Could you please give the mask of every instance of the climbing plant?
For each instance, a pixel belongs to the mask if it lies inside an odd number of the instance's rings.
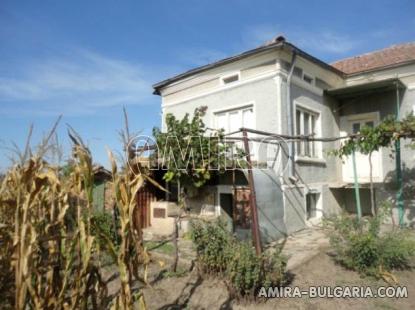
[[[203,186],[212,176],[214,171],[223,172],[227,163],[226,155],[230,150],[230,146],[224,143],[224,134],[223,130],[209,130],[205,125],[202,119],[206,113],[207,107],[200,107],[195,109],[194,114],[191,119],[187,113],[180,121],[172,114],[167,114],[165,120],[166,130],[162,132],[159,128],[153,128],[153,134],[157,143],[157,157],[167,171],[163,178],[168,182],[179,183],[189,190]]]
[[[383,147],[392,147],[397,140],[398,142],[400,138],[412,139],[412,143],[408,146],[413,147],[415,146],[415,116],[412,114],[408,114],[403,120],[396,120],[394,116],[387,116],[381,123],[374,127],[364,126],[359,133],[349,136],[349,138],[343,141],[342,145],[337,149],[330,153],[341,158],[349,156],[353,154],[353,152],[359,152],[363,154],[368,155],[369,161],[370,187],[371,205],[372,214],[376,214],[376,209],[374,195],[373,183],[372,154],[376,151]]]

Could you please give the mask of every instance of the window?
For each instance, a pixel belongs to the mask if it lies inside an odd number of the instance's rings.
[[[316,136],[318,132],[317,125],[319,114],[300,108],[296,108],[296,135],[302,135],[307,136],[312,135]],[[298,141],[296,147],[296,155],[304,157],[314,157],[312,158],[318,157],[317,143],[314,141]]]
[[[299,68],[300,67],[295,66],[293,70],[293,75],[297,77],[307,83],[311,85],[313,85],[314,79],[312,76],[305,73],[304,73],[303,69]]]
[[[361,130],[361,128],[366,126],[367,127],[373,128],[374,126],[374,121],[357,121],[352,123],[352,133],[355,134],[359,133]]]
[[[238,131],[242,127],[253,129],[255,129],[255,122],[254,117],[253,106],[245,106],[247,107],[220,112],[215,114],[216,125],[215,125],[217,129],[224,129],[226,133],[230,133]],[[243,149],[243,141],[237,141],[234,145],[235,147],[231,149],[231,152],[235,152],[237,148]],[[254,160],[256,152],[252,144],[250,148],[252,157]],[[241,134],[236,135],[241,137]]]
[[[310,84],[313,84],[313,78],[310,76],[306,74],[303,75],[303,79],[306,83]]]
[[[239,73],[235,73],[237,74],[228,75],[230,76],[222,77],[221,80],[223,85],[229,84],[235,82],[239,80]]]
[[[300,78],[301,79],[303,75],[303,71],[302,69],[298,67],[294,67],[293,71],[293,75]]]
[[[215,114],[216,124],[216,128],[220,129],[223,128],[227,134],[228,133],[238,131],[242,127],[254,129],[254,124],[253,107],[251,106],[249,107],[243,107],[245,108],[231,110],[218,113]]]
[[[320,196],[319,193],[307,193],[306,196],[306,219],[309,220],[317,217],[317,209],[319,197]]]

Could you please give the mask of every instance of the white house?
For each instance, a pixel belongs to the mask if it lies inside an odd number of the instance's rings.
[[[415,104],[415,43],[397,45],[381,50],[327,64],[286,41],[284,37],[279,36],[262,46],[245,52],[183,73],[153,85],[154,93],[161,96],[163,120],[168,112],[180,118],[200,106],[208,106],[205,122],[211,128],[224,128],[226,132],[233,132],[243,127],[289,136],[314,134],[318,137],[337,137],[346,133],[356,133],[364,125],[373,126],[389,114],[404,116],[413,111]],[[261,191],[258,204],[260,220],[269,222],[261,227],[263,233],[273,239],[282,234],[287,234],[318,222],[323,215],[335,212],[342,208],[352,211],[356,208],[352,187],[353,177],[350,160],[342,161],[326,153],[339,146],[339,142],[287,142],[286,158],[276,167],[272,148],[260,148],[256,142],[252,144],[252,155],[255,161],[269,167],[266,171],[275,184],[275,194],[263,178],[261,188],[256,185],[256,192]],[[394,202],[396,194],[396,165],[390,150],[384,149],[373,155],[373,173],[376,184],[376,198],[378,202],[388,199]],[[234,190],[244,188],[243,174],[239,172],[240,183],[230,182],[230,177],[224,176],[213,185],[213,194],[207,196],[210,203],[221,207],[232,218],[235,225],[244,226],[239,219],[242,207],[238,202],[237,195],[243,195]],[[406,222],[412,223],[415,215],[415,188],[409,181],[415,178],[415,152],[405,146],[403,141],[401,151],[405,189],[404,194]],[[369,173],[367,157],[357,153],[357,167],[362,203],[365,212],[370,211],[369,194],[367,187]],[[265,206],[261,211],[261,204]]]

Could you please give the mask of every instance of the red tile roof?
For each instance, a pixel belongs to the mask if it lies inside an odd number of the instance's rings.
[[[347,74],[352,74],[379,69],[404,63],[415,61],[415,42],[409,43],[396,45],[380,50],[345,59],[337,61],[330,65]]]

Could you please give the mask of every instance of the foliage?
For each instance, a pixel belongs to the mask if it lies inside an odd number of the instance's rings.
[[[0,217],[3,222],[2,241],[5,242],[1,259],[13,259],[3,268],[7,269],[1,272],[2,276],[14,271],[12,291],[14,291],[14,298],[10,300],[16,309],[32,308],[39,309],[70,309],[91,307],[99,308],[106,292],[92,255],[95,244],[94,238],[90,233],[90,207],[89,190],[92,167],[88,151],[80,146],[75,146],[73,152],[76,163],[75,168],[66,182],[60,181],[58,168],[47,163],[39,152],[26,158],[23,162],[14,165],[7,173],[0,190]],[[75,226],[70,228],[65,224],[65,217],[69,209],[76,209]]]
[[[92,214],[91,221],[91,234],[96,237],[101,247],[105,247],[105,245],[108,239],[112,241],[114,245],[119,246],[119,238],[116,225],[112,216],[109,212],[105,211],[98,211],[94,210]]]
[[[164,179],[169,182],[180,182],[183,186],[190,189],[202,187],[212,176],[212,170],[216,170],[221,171],[225,168],[226,162],[225,154],[229,151],[229,146],[223,143],[224,137],[223,130],[215,131],[209,135],[207,129],[202,119],[206,113],[207,107],[200,107],[195,110],[191,120],[188,113],[180,121],[172,114],[167,114],[165,119],[166,127],[166,131],[162,132],[157,128],[153,128],[153,134],[156,139],[158,150],[157,157],[163,159],[163,163],[167,169]]]
[[[255,250],[249,243],[240,241],[233,237],[226,228],[226,223],[222,221],[213,223],[192,222],[192,238],[196,247],[197,255],[197,260],[200,268],[204,273],[213,274],[224,277],[230,292],[239,298],[244,297],[255,298],[257,290],[261,287],[277,286],[283,284],[285,279],[285,274],[286,260],[279,251],[263,253],[261,256],[257,256]]]
[[[375,197],[373,182],[372,153],[383,147],[390,147],[401,138],[410,138],[414,142],[415,136],[415,116],[412,114],[408,114],[403,120],[396,120],[395,116],[387,116],[381,123],[374,127],[365,126],[361,128],[360,132],[343,141],[339,149],[333,150],[330,153],[341,158],[349,156],[355,152],[359,152],[368,155],[369,163],[370,185],[371,208],[373,216],[377,212],[376,208]],[[410,146],[415,147],[415,143],[412,143]]]
[[[120,247],[107,236],[111,230],[107,216],[92,214],[94,177],[91,153],[74,131],[70,130],[69,135],[73,143],[71,162],[71,169],[66,169],[64,174],[59,167],[48,163],[45,158],[49,139],[45,139],[36,153],[31,153],[28,142],[19,162],[8,170],[0,185],[0,291],[3,308],[12,307],[19,309],[102,309],[107,307],[112,297],[108,295],[107,285],[102,279],[100,258],[96,253],[102,248],[108,249],[117,262],[122,286],[120,291],[116,292],[112,304],[112,309],[131,309],[136,299],[141,307],[145,307],[142,295],[131,291],[133,280],[138,278],[138,269],[144,267],[145,271],[150,258],[142,247],[141,228],[132,222],[135,195],[148,176],[139,172],[130,170],[118,171],[114,160],[112,174],[116,198],[116,207],[120,215]]]
[[[408,231],[402,230],[395,230],[381,233],[380,226],[386,213],[386,208],[383,208],[379,214],[371,218],[359,221],[353,216],[344,214],[325,220],[326,227],[330,232],[330,244],[335,254],[335,260],[347,268],[358,271],[360,274],[373,276],[379,278],[383,278],[387,281],[394,279],[389,272],[395,269],[404,269],[410,267],[410,263],[415,255],[415,240],[410,236]]]
[[[412,114],[408,114],[403,120],[396,120],[394,116],[387,116],[381,123],[374,127],[363,126],[358,134],[344,141],[342,145],[339,149],[331,151],[331,154],[341,157],[351,155],[353,151],[357,151],[366,154],[379,150],[382,147],[392,147],[394,142],[401,138],[409,138],[414,140],[415,136],[415,116]]]
[[[229,259],[228,257],[231,253],[227,252],[231,249],[231,245],[233,241],[226,227],[226,224],[223,220],[213,224],[195,221],[191,222],[192,228],[192,240],[196,247],[199,265],[203,272],[210,273],[219,273],[226,270]]]

